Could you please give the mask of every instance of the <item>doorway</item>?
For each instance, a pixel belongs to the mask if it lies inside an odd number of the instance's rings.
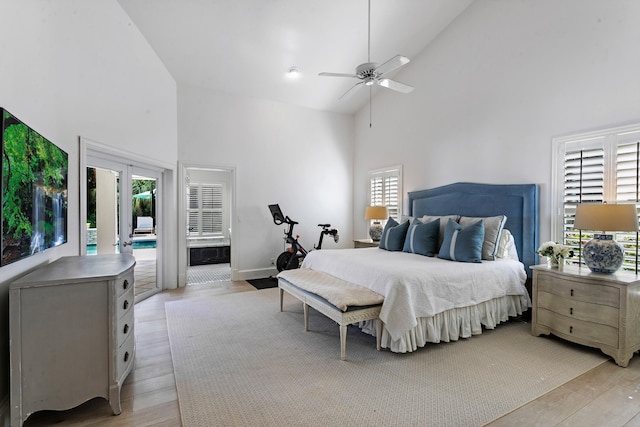
[[[233,182],[234,177],[233,170],[229,169],[189,166],[184,168],[184,180],[186,236],[186,285],[193,285],[214,282],[227,282],[232,280],[231,257]]]
[[[85,192],[83,211],[86,225],[81,245],[81,253],[88,255],[124,253],[131,254],[136,259],[135,276],[135,302],[139,301],[162,290],[162,271],[160,267],[162,234],[161,217],[162,172],[124,163],[115,159],[87,155],[84,184]]]

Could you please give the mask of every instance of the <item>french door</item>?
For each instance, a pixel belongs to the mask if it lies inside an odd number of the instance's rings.
[[[86,241],[82,252],[87,255],[121,253],[131,254],[136,258],[135,277],[135,288],[136,302],[159,291],[161,280],[158,265],[160,242],[162,238],[160,231],[160,209],[162,173],[158,171],[135,166],[115,160],[97,156],[87,155],[86,168]]]

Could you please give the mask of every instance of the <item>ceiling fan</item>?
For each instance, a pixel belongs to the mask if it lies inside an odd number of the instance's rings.
[[[356,78],[360,80],[339,98],[340,99],[351,96],[359,88],[363,86],[371,86],[375,84],[402,93],[410,93],[415,87],[386,78],[384,75],[406,64],[411,61],[406,57],[401,55],[397,55],[380,65],[376,63],[371,62],[370,55],[371,0],[368,0],[368,57],[367,62],[357,66],[355,74],[322,72],[318,74],[321,76],[342,77]]]

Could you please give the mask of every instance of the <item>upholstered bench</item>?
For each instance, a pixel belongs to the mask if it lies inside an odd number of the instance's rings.
[[[346,359],[346,341],[347,325],[368,320],[375,320],[376,328],[376,346],[380,351],[382,323],[379,316],[384,298],[380,295],[368,289],[340,279],[326,273],[304,268],[291,270],[285,270],[278,274],[278,282],[280,298],[280,311],[283,311],[283,295],[285,291],[298,299],[303,303],[305,332],[309,330],[309,306],[338,323],[340,327],[341,361]]]

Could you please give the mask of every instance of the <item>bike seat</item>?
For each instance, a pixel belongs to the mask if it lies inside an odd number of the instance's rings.
[[[325,227],[327,228],[331,226],[331,224],[318,224],[319,227]]]

